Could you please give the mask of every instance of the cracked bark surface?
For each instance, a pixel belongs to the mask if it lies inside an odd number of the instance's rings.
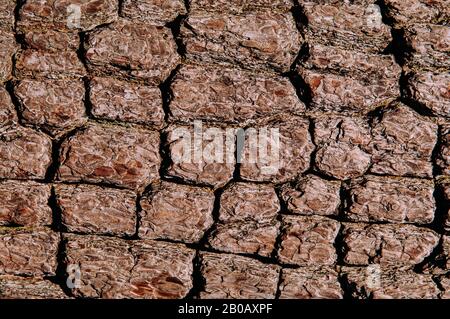
[[[144,195],[140,202],[142,209],[140,213],[140,220],[139,235],[141,238],[158,239],[167,239],[180,241],[190,243],[194,243],[199,241],[203,238],[204,234],[213,224],[213,218],[212,214],[214,207],[215,196],[211,190],[207,188],[173,184],[173,183],[162,182],[153,186],[149,194]]]
[[[159,298],[252,298],[323,299],[450,298],[450,187],[449,0],[359,0],[353,1],[321,0],[1,0],[0,13],[0,298]],[[279,158],[274,162],[269,153],[258,153],[256,163],[250,155],[259,141],[250,134],[275,129],[280,133]],[[187,148],[192,161],[183,163],[184,133],[193,138]],[[194,123],[202,120],[203,135],[198,145]],[[215,132],[230,152],[211,146],[216,137]]]
[[[319,267],[302,267],[295,269],[283,269],[280,284],[280,299],[343,299],[343,293],[338,280],[338,273],[332,267]]]
[[[17,181],[12,180],[0,182],[0,198],[2,198],[2,204],[0,208],[0,226],[14,225],[27,226],[42,226],[51,225],[52,221],[52,211],[48,204],[51,193],[51,186],[47,184],[43,184],[31,181]]]
[[[194,65],[183,65],[178,71],[172,83],[173,97],[170,104],[170,113],[174,120],[186,121],[199,120],[246,124],[263,117],[283,113],[299,114],[305,111],[305,106],[298,98],[294,87],[288,79],[270,74],[257,74],[234,68],[223,68],[219,69],[214,66]]]
[[[195,252],[191,249],[186,248],[182,245],[151,241],[128,241],[120,239],[88,235],[84,236],[70,234],[65,235],[66,245],[66,264],[77,264],[83,274],[80,287],[73,290],[74,296],[108,298],[180,298],[185,296],[192,286],[190,278],[192,271],[192,262]]]
[[[353,286],[352,295],[358,299],[365,299],[369,297],[375,299],[437,299],[440,292],[430,275],[418,274],[411,271],[406,271],[401,269],[389,268],[381,268],[379,277],[374,276],[370,269],[362,267],[342,267],[342,274],[349,285]]]

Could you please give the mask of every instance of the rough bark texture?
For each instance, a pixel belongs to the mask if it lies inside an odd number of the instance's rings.
[[[290,10],[294,5],[292,0],[223,0],[190,0],[190,8],[191,12],[196,11],[216,11],[220,12],[225,11],[237,14],[244,12],[251,11],[282,11],[284,12]]]
[[[118,5],[118,1],[114,0],[67,0],[63,1],[53,0],[27,0],[20,10],[20,15],[18,23],[18,27],[23,30],[44,29],[54,29],[63,31],[70,30],[79,30],[83,31],[90,30],[100,25],[113,22],[117,19]]]
[[[85,68],[79,59],[76,51],[70,50],[56,52],[47,50],[39,50],[27,49],[20,52],[16,56],[16,65],[15,73],[18,78],[30,78],[41,77],[56,78],[77,77],[81,77],[85,75]]]
[[[67,50],[72,50],[76,51],[79,47],[80,42],[80,38],[78,33],[60,32],[53,30],[32,30],[24,33],[23,35],[25,43],[31,48],[36,50],[40,50],[54,52],[62,51]]]
[[[437,125],[427,118],[419,115],[404,105],[400,104],[385,111],[380,119],[375,124],[372,131],[373,137],[371,144],[371,151],[373,164],[370,171],[377,174],[404,176],[431,177],[432,171],[431,156],[437,140]]]
[[[288,71],[296,56],[302,41],[291,12],[283,13],[261,11],[251,12],[240,15],[218,12],[213,13],[193,12],[189,15],[182,28],[181,33],[185,42],[188,57],[201,61],[240,65],[249,69],[275,69],[283,72]]]
[[[441,143],[438,148],[438,153],[436,161],[440,169],[442,174],[446,175],[450,175],[450,123],[446,124],[444,124],[440,129]]]
[[[420,72],[413,75],[408,79],[408,96],[420,103],[432,111],[436,115],[444,117],[450,117],[450,93],[449,89],[450,83],[450,75],[446,73]]]
[[[57,264],[57,251],[60,237],[58,233],[52,231],[48,228],[40,227],[42,228],[22,228],[14,229],[0,228],[0,274],[5,274],[35,276],[55,275]]]
[[[14,26],[15,19],[14,14],[14,10],[16,6],[16,1],[14,0],[5,0],[1,2],[0,7],[0,28],[1,30],[12,31],[12,30]]]
[[[17,115],[15,111],[14,106],[8,93],[4,87],[0,86],[0,128],[5,127],[3,126],[8,126],[16,122],[17,122]]]
[[[412,68],[418,68],[431,69],[435,68],[444,70],[450,68],[450,62],[448,58],[449,48],[449,37],[450,27],[446,26],[427,24],[417,24],[405,29],[405,36],[406,44],[409,48],[408,57],[408,65]]]
[[[442,194],[443,192],[443,197],[447,202],[446,207],[444,207],[443,211],[445,215],[444,228],[448,231],[450,231],[450,179],[445,179],[440,183],[440,187]]]
[[[345,179],[354,178],[362,175],[369,169],[371,162],[371,155],[369,152],[369,144],[371,140],[369,124],[363,119],[347,117],[333,116],[318,117],[314,122],[314,134],[315,142],[318,148],[315,158],[315,165],[317,170],[329,176],[340,179]]]
[[[314,110],[345,113],[367,113],[382,105],[386,104],[395,99],[400,93],[398,83],[401,73],[401,69],[392,56],[385,56],[358,52],[320,44],[312,44],[309,48],[308,57],[298,65],[297,70],[309,87],[311,96],[310,107]]]
[[[0,30],[0,56],[2,57],[0,61],[0,82],[4,82],[8,80],[12,77],[13,65],[13,55],[18,51],[18,46],[15,42],[14,35],[13,33]]]
[[[380,7],[374,4],[318,4],[311,2],[305,2],[303,6],[308,23],[306,31],[307,39],[311,42],[328,43],[338,47],[355,50],[360,50],[368,52],[380,52],[387,47],[391,39],[390,28],[382,22],[382,17]]]
[[[443,24],[448,23],[450,16],[450,2],[447,0],[438,1],[418,0],[410,0],[406,2],[401,0],[385,0],[384,2],[387,7],[387,16],[393,19],[395,23],[399,27],[416,23],[426,23]]]

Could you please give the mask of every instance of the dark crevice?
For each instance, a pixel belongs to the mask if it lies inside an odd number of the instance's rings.
[[[437,118],[430,109],[427,108],[422,104],[414,100],[407,97],[402,97],[400,100],[401,102],[413,110],[420,115],[432,118]]]
[[[237,182],[241,182],[242,180],[240,173],[241,171],[241,166],[244,154],[245,142],[245,137],[246,133],[244,128],[240,128],[236,130],[235,137],[235,144],[234,142],[235,148],[234,156],[235,160],[235,167],[233,173],[233,181]]]
[[[289,211],[287,203],[283,198],[282,193],[282,189],[287,185],[292,186],[290,187],[295,187],[295,182],[291,182],[293,183],[286,183],[275,186],[275,192],[278,198],[280,205],[279,215],[280,214],[281,214]]]
[[[348,181],[341,182],[341,186],[339,190],[340,204],[338,208],[338,212],[337,217],[342,220],[346,220],[346,212],[350,206],[352,202],[351,195],[348,187],[349,183]]]
[[[15,39],[18,44],[19,44],[21,49],[24,50],[28,48],[28,45],[25,40],[25,34],[15,33]]]
[[[298,73],[296,68],[309,58],[309,44],[306,42],[302,44],[298,53],[290,67],[290,70],[282,75],[288,78],[294,87],[296,91],[298,97],[305,105],[307,110],[310,108],[310,104],[312,99],[312,95],[310,87],[306,84],[302,77]],[[294,7],[290,10],[295,20],[297,29],[303,38],[304,36],[306,27],[308,25],[306,16],[303,11],[303,10],[299,4],[298,0],[294,0]]]
[[[422,177],[415,175],[411,173],[406,174],[402,175],[396,175],[381,173],[374,172],[369,169],[367,170],[371,173],[366,175],[370,175],[382,177],[386,177],[409,178],[419,180],[429,181],[432,180],[432,177]]]
[[[381,122],[385,113],[387,109],[389,109],[394,102],[387,106],[385,105],[380,106],[368,112],[366,116],[370,129],[371,130],[380,122]]]
[[[182,185],[193,186],[198,187],[202,187],[212,189],[215,187],[209,184],[196,182],[194,181],[184,179],[180,177],[168,174],[165,175],[161,177],[162,182],[163,181],[174,183]]]
[[[328,175],[321,171],[316,167],[315,162],[316,154],[320,147],[316,147],[313,151],[311,155],[311,160],[310,165],[311,167],[302,174],[303,176],[310,175],[314,175],[321,178],[322,179],[328,181],[342,181],[332,176]]]
[[[441,295],[446,292],[446,290],[444,286],[442,285],[441,280],[441,278],[444,276],[432,276],[432,279],[435,284],[440,291],[441,291]]]
[[[374,3],[380,7],[383,23],[391,28],[391,34],[392,40],[387,47],[383,50],[382,54],[392,54],[397,62],[400,66],[404,66],[405,62],[405,56],[407,49],[404,36],[404,29],[396,29],[394,20],[389,16],[387,7],[383,0],[378,0]]]
[[[162,128],[155,128],[155,126],[151,124],[146,123],[128,122],[123,121],[115,119],[108,119],[96,117],[95,115],[90,115],[89,120],[86,124],[88,125],[94,123],[94,124],[107,125],[113,125],[118,127],[127,128],[139,128],[152,131],[158,132],[162,131],[165,127],[164,125]],[[90,107],[85,105],[86,109]]]
[[[396,63],[403,67],[406,63],[406,58],[409,53],[410,49],[407,45],[404,35],[404,29],[396,29],[392,28],[391,31],[392,41],[385,49],[382,53],[385,54],[389,54],[393,55]]]
[[[385,5],[384,0],[377,0],[373,3],[380,7],[380,9],[382,17],[382,22],[387,25],[389,26],[393,26],[394,24],[394,20],[389,16],[388,12],[388,8],[386,4]]]
[[[202,243],[203,239],[197,243],[187,243],[183,241],[179,240],[175,240],[166,238],[153,239],[156,241],[177,244],[181,244],[188,248],[201,251],[202,252],[206,252],[218,254],[226,254],[238,256],[245,257],[258,261],[264,264],[271,265],[275,265],[280,266],[280,263],[276,262],[270,257],[263,256],[255,254],[249,253],[243,253],[229,252],[222,250],[216,249]],[[297,268],[300,266],[293,264],[283,264],[283,268]]]
[[[311,171],[314,170],[316,161],[316,155],[319,149],[319,148],[315,140],[315,120],[311,118],[309,118],[308,132],[311,140],[311,142],[314,146],[314,148],[311,152],[310,157],[309,167],[307,171]],[[322,174],[317,168],[318,174]]]

